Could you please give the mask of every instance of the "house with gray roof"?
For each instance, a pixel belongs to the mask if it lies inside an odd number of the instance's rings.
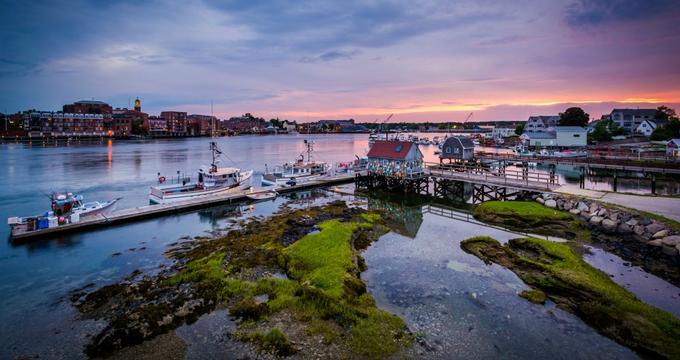
[[[654,120],[656,113],[656,109],[613,109],[610,115],[611,119],[620,127],[623,128],[630,133],[634,133],[637,128],[646,120]]]

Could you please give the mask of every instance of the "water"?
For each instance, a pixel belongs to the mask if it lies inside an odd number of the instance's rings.
[[[0,337],[0,358],[38,355],[42,358],[80,358],[87,334],[94,334],[104,324],[79,320],[67,297],[70,291],[92,282],[98,286],[120,280],[136,268],[152,273],[167,261],[162,254],[168,245],[184,237],[192,237],[228,228],[235,218],[272,214],[281,204],[291,201],[296,206],[306,206],[336,198],[354,201],[351,196],[325,193],[323,200],[314,197],[314,192],[297,193],[294,198],[282,198],[249,206],[225,206],[35,241],[20,245],[5,241],[0,244]],[[10,216],[35,214],[47,210],[49,203],[46,194],[55,191],[76,191],[84,195],[86,200],[105,200],[122,196],[118,208],[147,205],[148,187],[155,184],[158,171],[169,177],[178,172],[190,173],[211,160],[207,138],[142,141],[106,141],[101,144],[78,144],[44,147],[39,144],[0,144],[0,168],[5,170],[0,178],[0,220]],[[461,289],[479,295],[481,303],[456,297],[449,300],[480,307],[493,289],[511,284],[501,292],[506,297],[485,308],[495,310],[488,313],[500,316],[503,310],[526,306],[514,295],[520,280],[502,269],[490,268],[495,279],[484,285],[477,284],[475,270],[459,272],[453,269],[482,269],[473,260],[461,257],[459,248],[451,236],[457,233],[445,230],[447,245],[431,259],[423,261],[420,266],[427,269],[432,263],[441,268],[441,278],[411,278],[423,289],[435,293],[444,285],[452,295]],[[303,142],[305,135],[268,137],[250,136],[217,139],[218,145],[227,156],[222,164],[255,170],[257,180],[267,164],[272,166],[294,159],[305,150]],[[332,163],[351,160],[366,153],[367,135],[311,135],[315,143],[315,157]],[[564,322],[577,333],[589,330],[583,323],[558,311],[525,307],[526,311],[520,317],[542,331],[550,324],[557,327]],[[421,222],[426,230],[433,215],[406,211],[408,221],[398,233],[422,235]],[[445,299],[429,310],[447,307],[450,315],[466,323],[479,321],[468,313],[452,312],[451,307],[456,303]],[[518,323],[503,320],[499,328],[486,334],[490,340],[510,336],[503,328],[513,329]],[[376,244],[375,250],[393,243],[420,241],[400,237],[393,232]],[[590,331],[577,338],[588,344],[608,342]],[[475,286],[457,288],[454,283],[445,283],[451,273]],[[370,271],[383,271],[389,280],[393,273],[381,267],[381,262],[372,262]],[[493,341],[501,349],[521,343],[519,337],[511,341]],[[428,160],[433,160],[435,146],[422,147]],[[0,238],[8,239],[9,228],[1,225]],[[566,332],[554,333],[554,342],[564,341]],[[380,304],[393,309],[389,302],[377,294]],[[451,320],[451,331],[464,329]],[[430,232],[434,244],[442,240]],[[610,353],[628,355],[619,348]],[[467,350],[474,352],[475,345],[469,342]],[[480,325],[492,320],[479,317]],[[444,254],[452,256],[445,261],[439,257]],[[193,338],[180,330],[177,335]],[[476,328],[492,330],[487,324]],[[456,224],[448,223],[447,227],[458,228]],[[480,356],[492,352],[479,352]]]

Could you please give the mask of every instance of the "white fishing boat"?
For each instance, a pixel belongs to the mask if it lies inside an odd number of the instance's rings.
[[[273,199],[277,197],[279,193],[274,190],[267,190],[265,191],[251,192],[246,194],[246,197],[251,200],[258,201]]]
[[[314,161],[311,159],[313,150],[313,141],[304,140],[307,151],[307,160],[305,161],[304,153],[300,155],[297,161],[291,163],[287,163],[276,167],[271,173],[267,168],[262,178],[262,186],[292,186],[315,180],[327,174],[330,169],[330,165],[321,161]]]
[[[75,195],[71,193],[59,194],[61,193],[54,193],[50,195],[51,205],[51,210],[39,215],[23,217],[12,217],[8,218],[8,224],[11,229],[11,235],[55,227],[62,225],[79,222],[84,218],[107,213],[113,210],[120,198],[102,202],[96,201],[84,203],[82,195]]]
[[[221,155],[221,151],[217,147],[215,142],[211,142],[210,147],[212,154],[212,162],[210,166],[202,166],[198,172],[198,179],[195,183],[188,179],[177,179],[177,183],[169,184],[165,184],[166,180],[165,176],[159,176],[159,185],[151,187],[150,191],[149,200],[153,203],[165,203],[190,199],[200,197],[221,195],[243,191],[251,187],[252,170],[244,171],[238,168],[230,167],[218,167],[216,163],[216,155]]]
[[[369,149],[376,141],[381,140],[387,140],[387,134],[385,133],[372,133],[370,134],[369,135],[368,141]]]

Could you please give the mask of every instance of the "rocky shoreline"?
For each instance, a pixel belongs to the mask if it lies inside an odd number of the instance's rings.
[[[566,211],[580,218],[592,230],[592,240],[601,245],[606,249],[639,266],[669,281],[680,287],[680,233],[677,228],[661,221],[619,207],[606,205],[593,200],[581,199],[566,195],[546,194],[535,195],[533,199],[547,208]]]

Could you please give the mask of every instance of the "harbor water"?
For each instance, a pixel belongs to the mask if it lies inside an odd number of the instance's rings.
[[[488,266],[460,249],[459,244],[464,238],[484,233],[507,241],[512,233],[425,213],[418,207],[407,218],[417,222],[391,231],[366,251],[368,271],[362,275],[378,305],[402,317],[413,330],[424,334],[436,358],[451,354],[467,358],[492,358],[502,356],[513,358],[568,358],[578,347],[580,357],[632,358],[636,356],[627,349],[599,335],[576,317],[550,306],[543,307],[532,305],[515,294],[526,286],[512,272],[496,266]],[[374,202],[325,190],[293,194],[270,201],[253,204],[228,205],[106,228],[16,244],[4,240],[0,248],[0,357],[83,358],[82,347],[104,324],[80,320],[69,299],[69,292],[90,284],[95,287],[121,280],[134,270],[152,273],[168,261],[162,254],[169,245],[182,239],[227,231],[234,220],[257,215],[268,216],[284,204],[308,206],[332,199],[343,199],[371,206]],[[104,141],[100,143],[43,144],[10,143],[0,144],[0,218],[41,213],[49,208],[48,193],[70,191],[82,194],[86,200],[106,200],[121,197],[118,209],[148,204],[149,187],[156,184],[158,172],[167,177],[193,173],[202,165],[210,163],[209,138],[188,139],[133,141]],[[305,151],[304,139],[314,140],[314,158],[332,163],[350,161],[367,153],[366,134],[334,134],[330,135],[252,136],[221,138],[216,140],[223,153],[220,164],[255,170],[255,183],[266,169],[295,159]],[[658,279],[657,290],[638,284],[645,274],[637,274],[622,279],[631,291],[640,291],[642,299],[678,315],[678,289]],[[199,322],[196,328],[177,330],[191,346],[194,332],[216,328],[208,321],[228,321],[228,317],[218,313]],[[611,254],[594,252],[589,263],[618,272]],[[220,353],[190,347],[186,357],[199,358]],[[642,187],[620,179],[619,191],[642,191]],[[436,161],[433,145],[422,147],[428,161]],[[678,182],[672,181],[658,189],[678,193]],[[558,168],[562,182],[572,182],[569,171]],[[9,239],[9,227],[1,226],[0,237]],[[220,336],[207,349],[219,349]],[[572,183],[578,188],[578,178]]]

